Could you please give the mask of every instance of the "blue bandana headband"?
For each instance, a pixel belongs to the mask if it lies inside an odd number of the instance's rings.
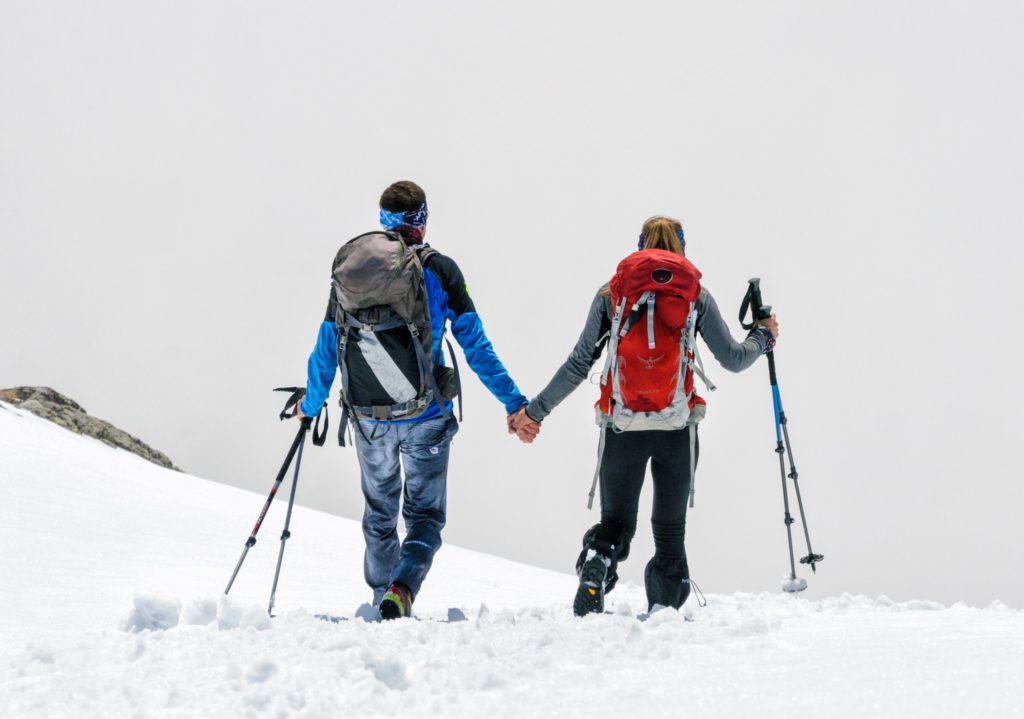
[[[398,212],[393,212],[380,208],[380,225],[386,230],[390,230],[403,225],[415,228],[421,228],[426,225],[428,217],[428,209],[425,201],[418,209],[410,211]]]
[[[686,243],[684,233],[681,227],[675,231],[676,236],[679,241],[682,248],[685,248]],[[638,246],[638,250],[643,250],[646,242],[646,238],[644,234],[641,233],[639,236]]]

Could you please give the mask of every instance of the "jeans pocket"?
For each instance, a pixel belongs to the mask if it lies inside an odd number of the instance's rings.
[[[452,438],[458,430],[458,423],[454,416],[447,418],[441,417],[421,422],[411,427],[404,443],[403,449],[412,457],[420,459],[429,459],[446,455]]]

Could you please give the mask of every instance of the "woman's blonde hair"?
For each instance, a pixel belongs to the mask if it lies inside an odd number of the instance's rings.
[[[682,233],[682,226],[680,221],[666,216],[653,216],[644,222],[641,232],[644,242],[643,249],[659,249],[669,251],[681,255],[685,254],[682,244],[678,236]]]

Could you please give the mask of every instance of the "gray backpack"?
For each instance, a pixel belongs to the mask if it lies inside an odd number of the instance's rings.
[[[436,376],[432,353],[433,340],[429,305],[424,278],[423,262],[436,251],[426,248],[417,250],[407,246],[398,234],[377,231],[360,235],[344,245],[335,256],[332,275],[336,324],[338,331],[338,361],[342,376],[342,437],[348,416],[385,422],[417,417],[435,402],[448,417],[445,400],[451,398],[451,392],[442,392]]]

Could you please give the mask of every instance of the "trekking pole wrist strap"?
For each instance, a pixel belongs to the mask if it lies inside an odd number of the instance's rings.
[[[324,402],[319,412],[317,413],[314,426],[312,439],[315,446],[323,446],[326,441],[329,425],[329,415],[326,401]],[[309,427],[310,418],[306,416],[303,420]],[[323,418],[323,426],[321,430],[321,415]]]
[[[304,429],[308,430],[313,426],[313,443],[317,446],[324,446],[329,425],[329,415],[325,401],[315,417],[303,416],[300,421]],[[300,413],[301,403],[306,393],[306,387],[283,387],[272,390],[276,392],[291,392],[279,416],[280,420],[290,419]],[[321,416],[323,420],[323,426],[321,430]]]
[[[305,395],[306,390],[305,387],[280,387],[274,389],[275,392],[287,392],[291,393],[279,415],[279,420],[283,420],[295,417],[300,408],[299,404]]]

